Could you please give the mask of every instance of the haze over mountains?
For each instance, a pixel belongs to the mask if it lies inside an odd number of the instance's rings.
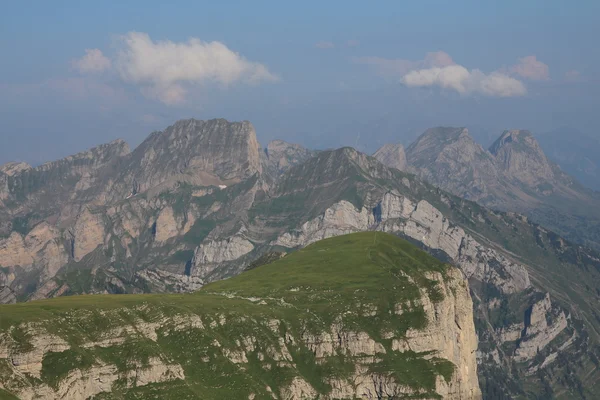
[[[404,151],[399,144],[395,151],[406,156],[406,166],[395,165],[393,160],[402,159],[403,155],[389,160],[382,152],[390,146],[384,146],[373,155],[390,166],[411,172],[434,184],[459,196],[498,210],[519,212],[529,216],[532,220],[550,228],[567,238],[592,246],[598,246],[600,215],[597,211],[600,203],[600,195],[592,190],[585,187],[548,158],[532,134],[525,130],[507,130],[486,150],[473,139],[466,128],[434,128],[426,131]]]
[[[479,346],[477,354],[479,383],[485,398],[567,393],[572,398],[584,398],[597,390],[600,327],[597,310],[600,305],[600,253],[557,235],[556,230],[593,246],[595,231],[582,229],[583,224],[594,226],[596,197],[546,158],[529,131],[505,131],[488,152],[475,143],[464,128],[433,128],[406,149],[404,163],[402,146],[386,145],[372,157],[348,147],[317,152],[276,140],[261,149],[250,122],[181,120],[163,131],[155,132],[133,151],[120,140],[36,168],[11,164],[0,171],[0,284],[0,298],[6,303],[86,293],[140,293],[189,292],[222,278],[230,277],[325,238],[361,231],[383,231],[403,237],[435,256],[460,268],[469,282]],[[556,220],[549,218],[550,212],[561,212]],[[581,210],[572,210],[569,204],[581,205]]]

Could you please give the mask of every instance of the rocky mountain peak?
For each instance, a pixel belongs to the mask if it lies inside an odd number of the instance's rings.
[[[125,166],[117,178],[118,188],[111,191],[118,198],[156,188],[159,192],[180,182],[204,186],[233,184],[262,172],[262,166],[259,145],[253,125],[249,121],[231,122],[224,119],[201,120],[188,119],[178,121],[164,130],[153,133],[132,152]]]
[[[32,167],[28,164],[24,162],[10,162],[0,166],[0,172],[5,174],[9,176],[13,176],[23,171],[25,171],[31,169]]]
[[[274,140],[269,142],[265,150],[265,154],[268,172],[273,176],[276,177],[286,171],[293,166],[302,163],[317,153],[298,144],[289,143],[282,140]]]
[[[407,161],[410,166],[425,166],[434,163],[439,156],[445,153],[454,153],[453,158],[460,154],[460,158],[472,158],[474,154],[480,154],[485,152],[470,136],[467,129],[463,127],[456,128],[450,127],[439,127],[426,130],[418,139],[407,148]],[[465,159],[464,161],[470,161]]]
[[[489,194],[489,185],[497,180],[497,170],[495,166],[493,157],[471,138],[466,128],[437,127],[427,130],[412,144],[408,147],[406,156],[409,170],[440,187],[469,199],[476,200]]]
[[[495,155],[499,153],[503,147],[509,146],[512,144],[520,144],[524,146],[529,147],[533,149],[539,149],[539,145],[536,140],[533,136],[530,131],[526,130],[513,129],[504,131],[500,137],[490,146],[489,151]]]
[[[401,170],[406,170],[407,166],[407,162],[406,157],[405,150],[402,144],[385,144],[374,153],[373,156],[382,163],[387,166]]]
[[[534,186],[539,184],[543,181],[553,180],[555,178],[552,166],[534,136],[528,130],[506,130],[492,145],[489,150],[491,154],[495,157],[497,166],[511,177],[528,185]]]

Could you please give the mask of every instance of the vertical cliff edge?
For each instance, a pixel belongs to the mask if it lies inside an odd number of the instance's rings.
[[[166,295],[79,296],[0,306],[0,394],[11,394],[20,399],[154,398],[257,399],[375,399],[405,397],[428,399],[480,399],[476,359],[477,341],[473,319],[473,307],[467,283],[459,270],[438,261],[402,239],[383,233],[365,232],[323,240],[267,265],[259,266],[236,277],[208,285],[194,294]]]

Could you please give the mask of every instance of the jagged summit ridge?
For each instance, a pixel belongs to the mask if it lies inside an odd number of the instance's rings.
[[[501,169],[507,173],[510,178],[516,179],[530,186],[534,186],[544,181],[551,181],[556,178],[552,166],[537,141],[529,131],[525,130],[510,130],[504,132],[500,137],[490,148],[490,152],[495,156],[497,165]]]
[[[282,140],[274,140],[269,142],[264,150],[264,156],[266,159],[266,168],[270,175],[276,178],[292,167],[304,162],[316,154],[315,150],[310,150],[298,144],[289,143]]]
[[[32,169],[32,167],[28,164],[24,162],[9,162],[0,166],[0,173],[4,173],[4,174],[9,176],[13,176],[27,170]]]

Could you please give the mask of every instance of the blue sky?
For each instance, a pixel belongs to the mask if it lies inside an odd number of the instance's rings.
[[[4,1],[0,23],[0,163],[16,160],[38,164],[120,137],[135,146],[152,131],[162,129],[181,117],[247,119],[254,123],[261,144],[277,137],[315,148],[349,145],[371,152],[384,142],[408,142],[427,127],[442,125],[468,126],[482,142],[508,128],[526,128],[539,133],[567,125],[597,137],[596,120],[600,92],[598,39],[600,32],[597,20],[600,9],[597,1],[388,1],[368,2],[182,1],[164,2],[150,1]]]

